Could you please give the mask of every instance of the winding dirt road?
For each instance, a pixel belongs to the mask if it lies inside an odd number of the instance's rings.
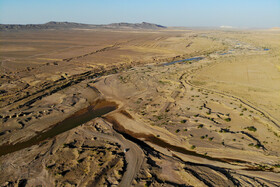
[[[86,134],[90,133],[97,137],[103,138],[111,141],[119,143],[122,147],[122,149],[126,149],[129,150],[125,152],[125,157],[127,164],[126,170],[119,185],[122,187],[131,186],[132,182],[134,178],[138,172],[144,160],[144,154],[141,148],[136,144],[130,141],[125,138],[120,134],[114,131],[111,124],[103,119],[99,118],[103,123],[102,125],[106,126],[109,129],[113,132],[113,135],[109,135],[102,133],[96,133],[91,131],[91,132],[84,130]]]

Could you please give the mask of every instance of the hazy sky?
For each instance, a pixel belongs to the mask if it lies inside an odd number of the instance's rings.
[[[280,27],[280,0],[0,0],[0,23],[5,24],[16,24],[39,23],[44,23],[50,21],[65,21],[86,23],[99,24],[104,24],[118,22],[142,22],[142,21],[160,24],[168,26],[219,26],[224,25],[238,27]]]

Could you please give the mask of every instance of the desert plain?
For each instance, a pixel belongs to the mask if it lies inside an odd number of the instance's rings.
[[[0,35],[0,177],[0,186],[280,186],[280,29],[254,30],[171,28],[148,28],[120,27],[114,28],[31,29],[1,30]]]

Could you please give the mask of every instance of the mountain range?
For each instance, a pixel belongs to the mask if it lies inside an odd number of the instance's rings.
[[[60,22],[50,21],[50,22],[43,24],[27,24],[23,25],[21,24],[0,24],[0,31],[7,30],[29,30],[50,29],[99,29],[97,28],[104,29],[163,29],[168,27],[166,27],[161,25],[150,23],[145,22],[139,23],[124,23],[126,22],[108,24],[106,25],[86,24],[70,22]]]

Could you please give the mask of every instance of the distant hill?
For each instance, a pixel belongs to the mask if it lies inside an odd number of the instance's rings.
[[[114,23],[107,25],[107,27],[120,28],[127,28],[142,29],[152,29],[167,28],[167,27],[160,25],[144,22],[140,23]]]
[[[167,27],[160,25],[145,22],[139,23],[114,23],[106,25],[102,25],[86,24],[70,22],[58,22],[53,21],[43,24],[28,24],[24,25],[18,24],[0,24],[0,31],[19,30],[26,30],[55,29],[99,29],[97,28],[104,29],[162,29],[167,28]]]
[[[33,30],[42,29],[61,29],[78,28],[85,28],[89,26],[86,24],[75,23],[69,22],[56,22],[52,21],[44,24],[28,24],[24,25],[16,24],[0,24],[0,30],[25,30],[29,29]]]

